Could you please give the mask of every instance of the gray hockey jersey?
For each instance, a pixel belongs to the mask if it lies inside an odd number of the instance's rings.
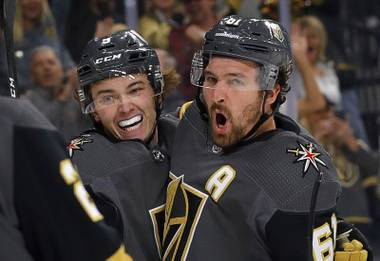
[[[160,146],[148,147],[142,142],[137,140],[121,141],[113,141],[98,131],[89,131],[74,139],[68,146],[69,153],[80,172],[81,177],[87,189],[95,199],[97,205],[105,216],[107,223],[117,228],[121,233],[129,252],[135,260],[160,260],[154,236],[152,219],[149,211],[158,205],[164,204],[169,171],[169,157],[167,152],[170,148],[170,143],[173,137],[177,121],[169,115],[163,115],[158,123]]]
[[[336,228],[335,208],[340,189],[334,168],[328,155],[318,143],[301,130],[299,126],[290,119],[280,115],[276,118],[277,130],[270,131],[226,151],[213,144],[206,120],[202,118],[196,104],[192,104],[179,124],[173,146],[171,169],[172,180],[168,186],[167,193],[166,208],[156,209],[155,216],[159,221],[165,213],[165,223],[156,227],[157,237],[161,244],[161,253],[163,260],[308,260],[311,251],[308,247],[312,240],[314,260],[333,260]],[[316,199],[314,222],[310,221],[310,215],[312,192],[320,173],[322,178],[318,192],[313,194]],[[312,239],[309,226],[313,222],[314,231]]]

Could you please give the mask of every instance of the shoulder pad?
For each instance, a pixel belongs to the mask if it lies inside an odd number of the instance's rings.
[[[297,122],[296,122],[291,118],[285,115],[278,112],[274,114],[275,124],[276,122],[276,127],[282,129],[289,131],[292,131],[298,134],[300,133],[301,129],[301,128]]]
[[[192,102],[187,107],[181,120],[181,122],[184,121],[188,121],[192,127],[198,130],[203,130],[208,121],[208,117],[207,113],[202,112],[202,111],[197,102]]]
[[[310,204],[310,197],[315,183],[318,178],[320,173],[322,173],[322,181],[319,189],[317,205],[317,210],[325,210],[335,207],[337,197],[340,192],[340,188],[335,169],[329,154],[324,150],[322,146],[309,137],[302,136],[290,131],[282,131],[273,136],[273,137],[262,142],[255,142],[256,144],[244,152],[243,158],[248,169],[249,175],[271,198],[281,210],[288,211],[308,211]]]
[[[71,143],[72,151],[72,161],[78,169],[81,177],[84,184],[88,184],[92,183],[94,179],[107,177],[116,173],[121,173],[126,169],[135,168],[139,168],[153,161],[153,160],[156,155],[158,159],[157,164],[164,162],[166,165],[165,157],[160,161],[162,155],[157,155],[147,149],[144,143],[138,140],[128,140],[115,142],[111,140],[99,133],[95,132],[90,134],[88,133],[78,137]]]
[[[160,116],[158,124],[159,144],[162,149],[166,150],[169,155],[171,154],[172,145],[173,143],[176,131],[179,121],[179,119],[173,115],[169,113],[165,113],[161,115]]]
[[[307,136],[311,138],[311,136],[309,132],[297,122],[295,120],[288,116],[277,112],[274,116],[276,127],[284,130],[294,132],[302,136]]]
[[[180,119],[171,113],[164,113],[160,115],[159,120],[159,124],[162,125],[169,125],[175,127],[177,127],[179,120]]]

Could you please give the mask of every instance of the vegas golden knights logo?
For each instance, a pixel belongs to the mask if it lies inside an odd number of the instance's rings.
[[[272,22],[266,21],[265,23],[267,27],[268,27],[270,31],[272,36],[276,38],[278,41],[283,42],[285,38],[282,32],[281,27],[277,24]]]
[[[150,210],[150,213],[153,221],[156,240],[160,255],[163,260],[185,260],[187,256],[193,236],[204,206],[208,197],[207,195],[183,182],[183,176],[179,177],[174,177],[172,181],[168,184],[167,193],[166,204]]]

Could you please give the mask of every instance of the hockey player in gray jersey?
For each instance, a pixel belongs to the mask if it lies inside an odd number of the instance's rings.
[[[279,105],[285,101],[285,95],[289,89],[287,83],[292,65],[288,35],[281,25],[273,21],[230,16],[224,18],[207,33],[202,49],[194,55],[191,77],[192,83],[199,88],[197,100],[188,107],[177,129],[171,161],[171,181],[167,189],[166,207],[157,207],[153,213],[158,220],[165,216],[165,224],[156,223],[157,237],[161,243],[161,254],[164,260],[333,260],[336,244],[344,243],[349,256],[355,254],[358,260],[366,260],[368,253],[358,241],[349,242],[356,233],[355,229],[341,226],[335,213],[336,203],[340,193],[340,187],[331,160],[325,150],[291,119],[277,113]],[[346,232],[341,240],[335,241],[340,229]],[[335,260],[348,260],[345,252]]]
[[[77,137],[68,145],[69,153],[80,172],[82,179],[88,190],[94,197],[107,222],[115,227],[120,231],[131,254],[137,260],[159,260],[159,255],[154,237],[152,221],[149,210],[156,206],[164,203],[169,170],[168,152],[176,124],[176,119],[169,116],[160,114],[164,92],[164,80],[174,80],[174,71],[165,76],[161,74],[158,58],[155,52],[142,37],[132,30],[127,30],[105,37],[90,41],[84,50],[78,69],[80,84],[79,98],[81,102],[83,112],[90,115],[93,119],[95,128]]]

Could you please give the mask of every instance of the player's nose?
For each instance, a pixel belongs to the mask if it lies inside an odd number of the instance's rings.
[[[223,83],[225,82],[221,81],[213,88],[213,101],[217,103],[221,103],[225,101],[227,95],[228,87]]]
[[[120,96],[118,106],[118,112],[125,113],[129,112],[133,109],[133,105],[131,99],[126,98],[128,97]]]

